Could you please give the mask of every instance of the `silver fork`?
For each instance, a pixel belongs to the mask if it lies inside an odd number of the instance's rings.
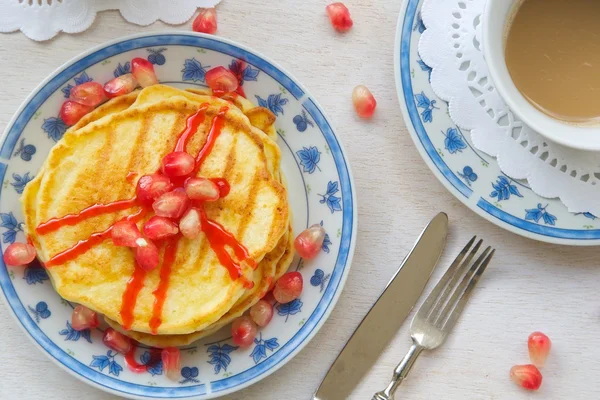
[[[394,371],[393,377],[386,389],[375,394],[371,400],[393,400],[395,391],[406,377],[420,354],[424,350],[432,350],[443,344],[462,311],[474,287],[485,270],[496,250],[488,246],[479,256],[473,264],[471,262],[479,250],[483,241],[479,240],[470,252],[469,251],[477,237],[473,237],[456,258],[420,308],[412,321],[410,329],[413,344],[406,355]]]

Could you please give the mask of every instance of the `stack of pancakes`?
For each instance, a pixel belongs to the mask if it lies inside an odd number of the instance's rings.
[[[242,262],[242,273],[255,284],[252,288],[245,287],[240,279],[233,279],[220,263],[203,233],[195,239],[181,239],[171,272],[160,324],[154,335],[149,326],[156,297],[154,293],[161,279],[161,266],[146,274],[133,311],[134,320],[129,330],[123,329],[121,311],[124,293],[136,267],[133,250],[115,246],[109,238],[70,261],[47,268],[55,288],[61,296],[103,314],[107,323],[115,329],[140,342],[155,347],[182,346],[215,332],[241,315],[266,294],[272,285],[289,268],[293,255],[293,236],[290,224],[290,212],[284,178],[280,169],[280,150],[276,142],[275,117],[268,109],[257,107],[241,96],[216,98],[209,91],[183,90],[163,85],[156,85],[111,100],[90,113],[68,130],[53,149],[36,177],[25,188],[22,199],[26,230],[42,263],[96,232],[104,231],[118,220],[134,213],[135,209],[94,216],[72,226],[64,226],[53,232],[41,235],[36,232],[36,226],[51,219],[77,213],[93,204],[104,204],[134,197],[137,179],[159,170],[162,158],[173,150],[179,135],[186,127],[187,118],[197,112],[201,105],[207,104],[206,116],[185,150],[194,157],[204,144],[215,115],[226,106],[224,125],[211,151],[198,172],[199,177],[228,179],[231,189],[229,194],[215,202],[204,203],[207,216],[221,225],[245,246],[258,268]],[[151,214],[137,224],[140,228]],[[164,247],[158,243],[162,258]]]

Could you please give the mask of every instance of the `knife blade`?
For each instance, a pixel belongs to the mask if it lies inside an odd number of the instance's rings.
[[[356,329],[334,362],[314,395],[313,400],[346,400],[364,375],[372,366],[391,339],[396,333],[416,303],[429,279],[444,249],[448,230],[448,216],[444,213],[439,213],[428,224],[407,256],[378,299]]]

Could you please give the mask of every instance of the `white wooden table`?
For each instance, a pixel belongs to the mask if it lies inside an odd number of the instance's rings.
[[[498,248],[495,259],[484,276],[448,342],[437,351],[423,354],[397,397],[415,400],[448,399],[599,399],[600,305],[598,250],[591,248],[571,248],[539,243],[508,233],[475,215],[443,188],[421,159],[404,125],[397,100],[393,72],[394,34],[402,0],[347,1],[356,25],[347,35],[334,34],[324,14],[325,0],[225,1],[218,6],[220,35],[247,45],[275,59],[305,84],[324,106],[343,141],[352,166],[359,204],[359,234],[353,266],[338,304],[325,326],[301,353],[275,374],[228,399],[309,399],[335,357],[389,279],[421,229],[436,212],[444,210],[450,215],[451,235],[441,264],[446,266],[474,233]],[[19,34],[0,35],[0,131],[4,129],[13,113],[34,87],[57,67],[90,47],[123,35],[170,28],[160,23],[144,28],[126,23],[117,12],[100,13],[91,29],[78,35],[61,34],[50,42],[36,43]],[[105,400],[116,398],[71,378],[31,344],[3,304],[0,308],[0,399]],[[555,346],[545,371],[543,387],[538,394],[527,394],[509,381],[508,372],[513,364],[528,363],[526,337],[534,330],[542,330],[552,338]],[[355,392],[351,399],[370,399],[373,392],[385,385],[394,367],[409,347],[408,321]],[[360,82],[369,86],[379,102],[374,120],[362,123],[351,108],[351,89]],[[439,268],[427,288],[442,275]],[[180,28],[190,29],[191,22]]]

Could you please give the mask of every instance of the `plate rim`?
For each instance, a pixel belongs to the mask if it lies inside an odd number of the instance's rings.
[[[357,240],[358,210],[354,180],[348,157],[341,140],[324,110],[315,98],[300,82],[295,76],[268,57],[245,45],[223,37],[173,29],[157,32],[149,32],[123,36],[99,44],[73,57],[58,67],[36,86],[21,104],[11,118],[0,138],[0,146],[3,148],[18,119],[29,104],[51,81],[85,58],[111,46],[136,39],[170,36],[185,36],[220,43],[249,54],[266,64],[289,81],[294,89],[289,91],[303,107],[310,107],[303,103],[309,103],[319,115],[312,116],[324,123],[319,130],[328,144],[330,139],[336,142],[338,149],[331,148],[333,160],[338,174],[343,198],[342,234],[340,238],[340,251],[334,265],[330,284],[334,282],[333,273],[341,268],[339,280],[330,294],[325,290],[315,308],[305,323],[278,352],[283,351],[288,344],[297,346],[282,356],[275,357],[276,353],[263,362],[233,376],[218,381],[230,379],[250,372],[260,366],[268,366],[255,372],[241,383],[215,391],[205,390],[210,387],[210,381],[193,386],[175,387],[156,387],[121,381],[94,370],[69,355],[44,333],[25,311],[25,316],[18,317],[25,309],[9,277],[4,261],[0,258],[0,284],[8,309],[30,340],[47,356],[61,368],[85,383],[109,393],[136,399],[160,398],[201,399],[215,398],[241,390],[260,381],[278,370],[298,354],[314,337],[326,322],[338,301],[351,268]],[[136,394],[117,389],[93,378],[99,375],[100,381],[119,381],[119,386],[139,388],[144,388],[144,394]],[[2,158],[0,162],[0,173],[4,176],[8,167],[8,158]],[[322,307],[322,315],[316,320],[311,328],[304,333],[314,315]],[[193,393],[173,396],[177,393],[185,392],[192,388],[202,388],[203,393]],[[17,301],[23,310],[18,310],[13,307],[13,301]],[[329,301],[325,304],[321,304],[329,294]],[[267,365],[276,358],[278,358],[274,365]],[[153,395],[160,388],[162,393]],[[280,80],[267,73],[280,83]],[[26,120],[23,127],[31,120]],[[297,336],[303,332],[302,338]],[[57,88],[50,92],[56,93]],[[29,329],[26,325],[33,325]]]
[[[408,8],[415,2],[415,14],[420,8],[421,0],[403,0],[397,23],[394,44],[394,76],[397,94],[404,121],[411,138],[421,157],[434,175],[445,188],[468,208],[476,214],[497,226],[503,229],[529,239],[554,244],[573,246],[600,246],[600,239],[596,237],[585,237],[574,238],[551,236],[540,232],[548,232],[559,231],[566,236],[573,232],[574,236],[577,232],[581,236],[585,236],[586,231],[560,228],[552,228],[540,226],[518,218],[513,215],[497,209],[483,198],[477,199],[469,197],[474,192],[459,181],[461,185],[465,187],[469,194],[465,194],[465,189],[461,190],[453,185],[445,175],[441,172],[424,147],[414,125],[413,120],[406,104],[401,64],[402,60],[403,38],[407,17]],[[518,226],[529,224],[539,232],[533,232]],[[412,22],[409,37],[412,37]],[[592,231],[587,231],[589,236],[591,236]],[[493,158],[496,164],[497,160]]]

